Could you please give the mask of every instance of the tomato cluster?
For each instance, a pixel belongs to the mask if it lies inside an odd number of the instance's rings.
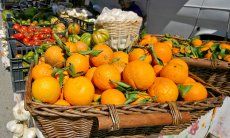
[[[52,34],[52,29],[50,27],[46,27],[30,26],[22,26],[18,24],[14,24],[12,28],[18,32],[13,35],[12,34],[12,38],[14,38],[18,40],[23,42],[25,45],[30,46],[38,46],[42,44],[43,43],[54,43],[55,41]]]

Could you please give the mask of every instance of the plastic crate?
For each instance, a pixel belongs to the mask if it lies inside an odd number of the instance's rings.
[[[16,40],[15,40],[11,39],[13,40],[8,40],[9,52],[10,63],[11,81],[12,79],[13,92],[18,93],[23,93],[25,92],[26,78],[28,74],[29,68],[30,67],[25,67],[23,66],[23,62],[26,62],[21,58],[16,58],[14,57],[18,54],[20,54],[24,55],[31,51],[34,51],[35,49],[35,47],[28,47],[21,43]],[[16,45],[16,44],[20,44],[21,45]]]
[[[89,22],[79,19],[75,17],[70,17],[71,21],[65,18],[59,17],[60,20],[66,24],[69,24],[73,22],[79,24],[80,26],[81,31],[83,32],[87,32],[92,34],[93,33],[95,24],[93,22]]]

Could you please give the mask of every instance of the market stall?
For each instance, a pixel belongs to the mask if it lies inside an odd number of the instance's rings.
[[[230,86],[229,76],[230,56],[230,43],[226,41],[202,40],[198,37],[187,39],[171,34],[160,35],[148,33],[142,30],[143,18],[130,11],[123,11],[119,9],[109,9],[105,7],[97,18],[84,7],[72,8],[70,3],[55,3],[51,5],[36,2],[26,7],[19,5],[2,12],[2,33],[4,38],[1,42],[4,63],[9,66],[12,80],[13,92],[23,95],[18,103],[13,109],[14,119],[7,124],[7,129],[13,133],[14,137],[37,138],[48,137],[54,138],[59,137],[134,137],[173,136],[202,137],[210,134],[220,136],[220,133],[213,131],[218,125],[211,125],[219,121],[216,119],[229,113],[224,111],[229,104]],[[203,127],[202,119],[207,125]],[[216,110],[221,114],[216,115]]]

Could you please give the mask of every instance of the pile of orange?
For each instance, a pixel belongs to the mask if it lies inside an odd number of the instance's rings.
[[[32,70],[33,83],[32,84],[32,94],[35,99],[45,103],[60,105],[62,106],[77,105],[108,104],[120,105],[125,104],[138,104],[150,102],[168,102],[177,101],[179,97],[186,101],[193,101],[206,99],[208,95],[206,88],[200,83],[189,77],[189,69],[187,64],[183,60],[172,57],[172,44],[170,41],[166,42],[160,42],[154,37],[148,34],[140,43],[141,46],[137,48],[133,48],[130,52],[126,53],[122,51],[118,51],[114,52],[107,44],[98,44],[92,47],[92,51],[99,51],[98,55],[86,54],[81,54],[89,50],[88,46],[82,42],[73,43],[69,42],[66,43],[66,47],[70,49],[71,55],[66,55],[64,48],[57,46],[51,46],[45,51],[43,56],[45,60],[34,66]],[[134,94],[136,98],[132,100],[129,99],[129,94]],[[199,41],[195,43],[199,46]],[[152,47],[152,51],[148,49]]]

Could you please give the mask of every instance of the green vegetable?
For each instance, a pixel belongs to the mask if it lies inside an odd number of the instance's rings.
[[[29,19],[34,17],[37,12],[37,9],[34,7],[30,7],[28,8],[23,11],[22,11],[25,17]]]
[[[10,17],[14,17],[14,15],[12,11],[8,10],[4,10],[2,13],[2,18],[5,22],[7,18],[7,16],[8,14],[12,16]]]

